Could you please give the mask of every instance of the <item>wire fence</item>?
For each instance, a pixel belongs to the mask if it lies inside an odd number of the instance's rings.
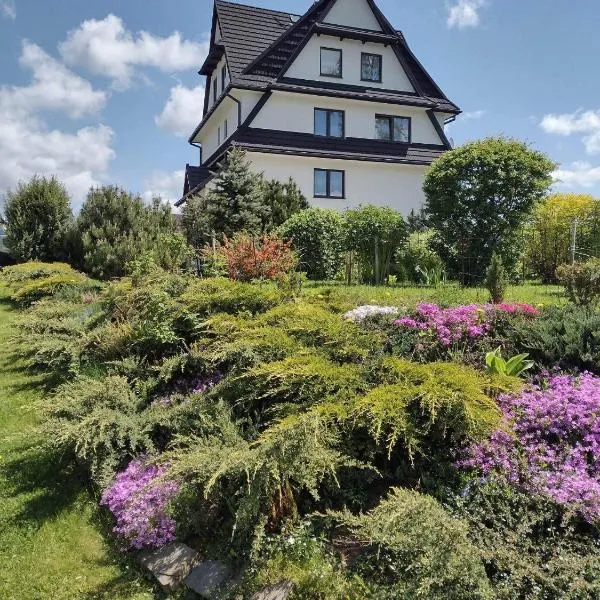
[[[488,236],[466,237],[458,243],[452,251],[437,250],[443,264],[436,263],[435,258],[428,249],[437,247],[430,231],[415,232],[411,235],[400,255],[400,267],[405,262],[401,275],[404,280],[427,285],[453,281],[470,286],[483,286],[485,282],[485,271],[493,252],[505,257],[511,266],[510,275],[514,283],[535,282],[544,285],[553,285],[557,283],[556,272],[559,266],[600,258],[600,215],[587,218],[562,218],[557,225],[557,219],[528,224],[508,240],[495,241]]]

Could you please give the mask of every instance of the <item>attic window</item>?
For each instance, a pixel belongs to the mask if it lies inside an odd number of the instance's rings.
[[[382,57],[381,55],[366,53],[362,53],[361,58],[361,80],[382,83]]]
[[[320,56],[321,60],[320,65],[320,72],[321,76],[342,78],[342,49],[337,49],[322,47]]]

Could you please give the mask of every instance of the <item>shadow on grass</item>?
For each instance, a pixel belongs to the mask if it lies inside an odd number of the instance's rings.
[[[29,447],[22,447],[15,458],[4,463],[1,470],[10,484],[8,492],[11,496],[26,496],[20,511],[13,517],[13,521],[33,523],[40,527],[46,520],[54,518],[74,503],[83,490],[89,489],[85,472],[76,466],[72,457],[58,454],[41,445],[33,445]]]

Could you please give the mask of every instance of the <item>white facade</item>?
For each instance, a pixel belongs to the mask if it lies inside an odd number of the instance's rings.
[[[208,121],[196,135],[192,141],[202,146],[202,155],[206,161],[238,128],[238,105],[231,97],[226,97],[221,102]],[[241,119],[243,123],[262,96],[261,92],[233,89],[230,94],[241,102]]]
[[[207,107],[208,115],[190,141],[202,147],[203,167],[211,169],[231,144],[239,143],[248,149],[253,168],[267,178],[285,181],[292,177],[313,205],[341,209],[370,203],[393,208],[404,214],[420,209],[424,203],[423,182],[430,162],[449,146],[442,131],[445,121],[458,111],[439,91],[426,72],[414,72],[422,67],[411,60],[401,61],[397,53],[404,52],[404,41],[390,25],[378,17],[367,0],[331,0],[320,31],[302,42],[301,49],[277,76],[269,75],[268,69],[281,60],[282,48],[275,42],[273,58],[268,55],[269,49],[257,54],[259,85],[250,77],[255,64],[251,61],[245,72],[232,65],[234,85],[229,93],[240,103],[223,94],[230,82],[226,53],[208,76],[210,86]],[[324,140],[323,119],[340,121],[338,115],[318,113],[321,129],[316,131],[315,109],[344,112],[344,137],[332,137],[338,129],[327,128],[328,139]],[[244,20],[242,16],[231,16],[224,30],[217,18],[212,43],[228,44],[227,35]],[[340,62],[338,53],[324,52],[322,60],[322,49],[341,51],[341,74],[332,76]],[[431,111],[438,93],[444,109]],[[234,57],[239,57],[241,36],[237,35]],[[247,29],[256,32],[256,15]],[[340,190],[340,170],[344,181],[343,199]],[[328,0],[318,0],[312,7],[320,8]],[[302,92],[289,90],[290,86],[302,86]],[[261,46],[253,37],[249,47]],[[241,124],[245,128],[238,136],[234,135]],[[329,171],[325,186],[322,171]],[[422,81],[430,82],[425,94]],[[247,74],[251,85],[242,85]],[[334,36],[329,24],[338,26]],[[263,16],[267,20],[274,18],[271,12]],[[412,71],[409,76],[402,64]]]
[[[308,80],[332,82],[374,88],[378,88],[398,91],[415,92],[414,88],[391,47],[369,42],[364,43],[358,40],[346,39],[340,41],[339,37],[334,37],[323,35],[314,35],[302,50],[297,58],[285,73],[285,77]],[[342,77],[329,77],[321,75],[321,47],[342,50]],[[382,82],[366,82],[361,79],[361,57],[362,53],[382,55]]]
[[[336,160],[251,152],[248,157],[256,171],[264,174],[265,178],[286,181],[290,176],[294,179],[312,205],[327,208],[341,210],[367,204],[390,207],[407,216],[411,210],[418,211],[423,205],[425,200],[422,188],[425,175],[428,167],[420,166],[346,160]],[[334,169],[344,171],[346,196],[342,199],[324,198],[315,198],[313,194],[314,169]]]
[[[441,144],[439,136],[423,108],[358,100],[334,98],[284,92],[274,92],[253,122],[252,127],[313,134],[314,130],[314,108],[337,110],[345,111],[345,137],[375,140],[375,115],[406,117],[411,118],[412,142],[424,144]]]
[[[338,0],[331,9],[323,21],[326,23],[341,25],[381,32],[381,27],[367,3],[363,0]]]

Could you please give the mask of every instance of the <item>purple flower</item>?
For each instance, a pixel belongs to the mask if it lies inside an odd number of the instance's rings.
[[[166,515],[167,506],[180,490],[178,482],[161,479],[166,471],[166,466],[153,465],[145,456],[132,461],[124,471],[118,474],[112,484],[105,490],[100,503],[108,508],[117,520],[113,531],[125,541],[130,548],[139,549],[146,547],[160,547],[175,539],[176,522]]]
[[[529,305],[519,304],[482,305],[472,304],[443,309],[433,304],[418,304],[413,314],[407,315],[395,321],[395,325],[408,329],[429,332],[433,340],[447,348],[454,345],[466,345],[489,334],[492,330],[498,316],[503,314],[512,315],[537,315],[537,310]]]
[[[558,503],[576,509],[589,522],[600,522],[600,378],[585,372],[579,378],[563,375],[551,377],[547,387],[532,386],[517,396],[503,395],[499,399],[508,431],[497,431],[487,442],[471,445],[456,466],[475,470],[485,476],[496,473],[505,476],[509,482],[531,493],[547,495]]]

